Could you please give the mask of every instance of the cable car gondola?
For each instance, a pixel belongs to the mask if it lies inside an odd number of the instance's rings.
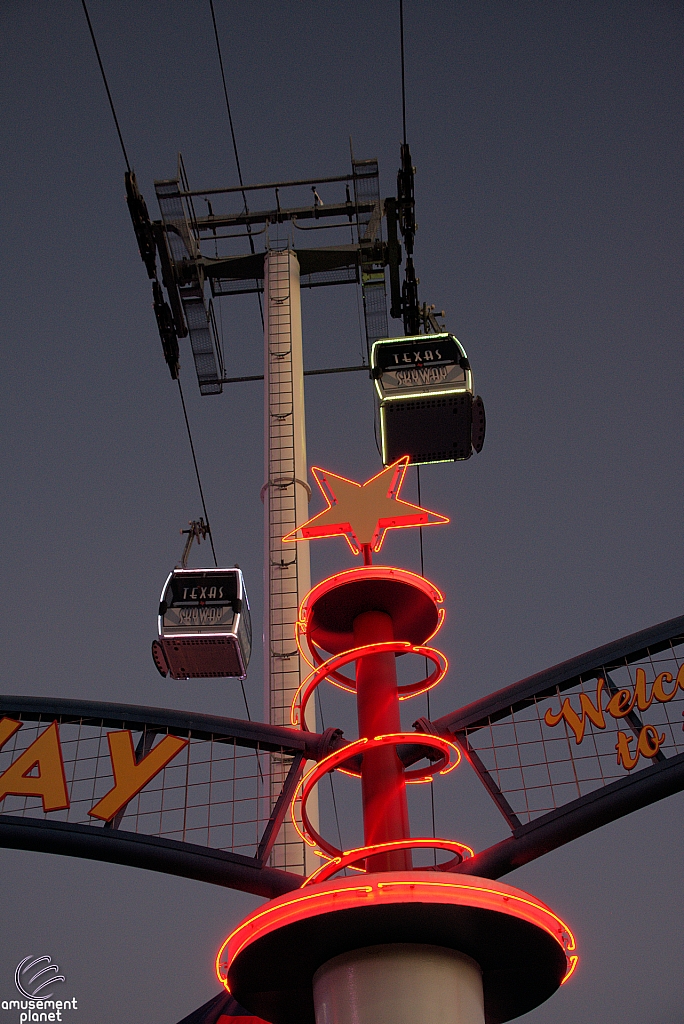
[[[383,463],[387,466],[402,456],[409,455],[411,464],[466,460],[483,446],[485,430],[485,416],[482,398],[473,395],[472,371],[465,351],[459,341],[449,332],[379,340],[372,345],[371,368],[378,402]]]
[[[162,590],[158,619],[158,639],[152,643],[152,652],[156,667],[163,676],[169,675],[175,679],[222,677],[245,677],[251,652],[252,636],[250,612],[242,571],[238,568],[209,568],[189,569],[182,567],[171,571]]]

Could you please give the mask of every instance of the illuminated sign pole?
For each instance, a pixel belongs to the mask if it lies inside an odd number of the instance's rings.
[[[571,974],[577,962],[573,934],[549,908],[526,893],[490,879],[453,874],[453,869],[474,854],[469,847],[451,840],[410,837],[405,784],[429,781],[456,768],[461,758],[458,748],[423,720],[410,732],[401,731],[398,702],[436,686],[448,671],[445,656],[427,644],[443,624],[442,595],[427,579],[402,569],[371,564],[389,528],[447,523],[447,519],[398,498],[409,459],[405,456],[362,485],[316,469],[312,470],[329,507],[285,537],[284,541],[344,535],[355,554],[363,554],[363,566],[333,575],[313,588],[302,603],[296,629],[298,647],[313,669],[292,701],[292,723],[307,731],[307,705],[324,679],[356,694],[360,739],[342,745],[321,758],[300,783],[291,805],[292,817],[308,846],[325,862],[305,880],[300,890],[275,899],[247,917],[227,939],[217,957],[217,974],[244,1008],[273,1024],[416,1024],[498,1024],[531,1010],[551,995]],[[361,778],[365,846],[347,852],[337,848],[320,834],[306,807],[317,783],[335,769]],[[433,663],[431,674],[415,683],[398,686],[394,661],[397,654],[416,654]],[[411,851],[433,847],[452,854],[439,870],[413,869]],[[350,877],[334,878],[345,868],[356,869]],[[341,671],[354,663],[354,678]]]
[[[266,253],[264,260],[265,317],[264,322],[264,398],[265,484],[263,489],[265,537],[264,554],[264,660],[266,717],[270,723],[279,726],[289,724],[290,705],[303,677],[301,659],[294,640],[299,604],[310,588],[310,567],[308,543],[295,546],[283,544],[282,537],[307,518],[309,490],[306,480],[306,445],[299,263],[294,252],[273,250]],[[308,872],[306,847],[289,819],[284,822],[272,853],[272,866],[303,874]],[[272,753],[270,804],[275,805],[290,767],[291,758]]]

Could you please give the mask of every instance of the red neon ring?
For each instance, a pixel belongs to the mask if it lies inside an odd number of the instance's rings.
[[[302,601],[300,605],[299,618],[305,621],[311,607],[322,597],[326,595],[332,590],[348,581],[371,577],[375,579],[390,579],[405,583],[421,591],[436,604],[441,604],[444,600],[444,596],[440,590],[423,576],[410,570],[389,566],[371,565],[373,566],[361,566],[340,571],[314,585]]]
[[[295,632],[297,645],[304,660],[313,668],[323,662],[309,633],[311,622],[311,613],[317,601],[341,585],[369,578],[376,580],[389,580],[405,584],[422,593],[437,606],[443,602],[445,596],[436,587],[422,576],[409,570],[386,566],[362,566],[337,573],[315,585],[301,602]],[[445,614],[444,608],[439,607],[437,621],[433,632],[421,642],[426,645],[439,631],[443,625]],[[349,681],[347,677],[336,674],[335,679],[344,689]],[[304,650],[300,640],[301,635],[305,635],[312,661]]]
[[[341,654],[331,657],[305,679],[296,692],[291,705],[291,722],[293,726],[299,725],[301,729],[306,729],[305,716],[306,707],[312,694],[320,683],[334,673],[338,679],[346,679],[346,683],[336,684],[349,692],[356,692],[356,682],[340,675],[334,671],[351,662],[376,653],[413,653],[425,657],[433,663],[435,668],[431,674],[418,682],[397,687],[400,701],[427,691],[440,683],[446,674],[448,667],[447,658],[436,649],[412,644],[408,641],[386,641],[351,649]],[[297,720],[297,704],[298,700],[300,705],[299,710],[299,720]]]
[[[295,640],[300,654],[305,662],[313,669],[323,665],[326,661],[321,655],[316,644],[312,639],[309,633],[309,625],[306,621],[299,619],[295,626]],[[336,671],[329,672],[330,680],[349,692],[355,692],[354,680]],[[444,608],[439,608],[438,613],[438,622],[431,635],[422,642],[425,646],[441,629],[445,615]],[[305,637],[308,650],[311,657],[309,657],[301,642],[301,636]],[[426,692],[429,686],[422,690],[417,690],[416,693]],[[407,693],[402,699],[417,694]]]
[[[296,640],[300,653],[313,670],[325,664],[326,660],[321,655],[318,649],[308,633],[306,624],[298,622],[296,629]],[[355,692],[354,680],[336,671],[331,671],[329,674],[329,680],[348,692]],[[301,635],[305,636],[307,643],[308,650],[311,655],[312,661],[306,654],[299,639]]]
[[[354,660],[375,652],[375,647],[380,652],[384,650],[392,650],[393,643],[402,645],[395,652],[402,654],[414,653],[428,658],[435,666],[435,671],[429,676],[415,683],[398,686],[399,701],[405,700],[423,693],[439,684],[446,674],[448,667],[447,659],[442,653],[425,645],[415,645],[407,641],[387,641],[372,645],[365,645],[359,648],[349,649],[357,652],[357,656]],[[332,683],[349,692],[356,693],[356,681],[332,669],[327,673]],[[327,662],[319,655],[315,647],[311,646],[311,650],[318,666],[322,667],[335,660],[331,657]],[[373,650],[366,650],[367,647],[373,647]]]
[[[344,852],[342,856],[334,858],[314,871],[303,883],[302,888],[315,882],[324,882],[346,867],[354,865],[359,861],[375,854],[389,851],[411,849],[445,849],[453,852],[456,856],[432,869],[426,868],[421,870],[449,871],[473,855],[473,849],[464,844],[447,839],[414,837],[408,839],[384,842]]]
[[[461,758],[460,750],[440,737],[429,734],[403,733],[396,733],[371,739],[362,738],[351,743],[327,756],[315,765],[299,783],[291,801],[291,817],[297,831],[303,840],[310,846],[318,846],[332,858],[343,856],[343,851],[330,844],[313,828],[306,812],[306,803],[313,787],[327,774],[360,752],[392,744],[407,743],[419,746],[429,746],[440,751],[442,756],[439,761],[423,769],[415,769],[405,772],[406,782],[429,781],[436,773],[445,773],[456,767]],[[299,828],[296,813],[296,804],[301,790],[300,812],[304,831]],[[452,763],[452,752],[456,752],[456,760]]]

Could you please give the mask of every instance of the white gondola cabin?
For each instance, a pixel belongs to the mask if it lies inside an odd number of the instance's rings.
[[[473,450],[480,452],[484,441],[485,417],[482,399],[473,395],[472,371],[465,351],[459,341],[451,334],[441,333],[379,340],[373,344],[371,354],[371,369],[375,384],[379,415],[383,464],[388,465],[404,455],[409,455],[411,464],[418,464],[469,459]]]
[[[162,675],[170,674],[173,679],[224,677],[245,677],[250,656],[252,639],[250,612],[242,571],[237,568],[173,569],[162,590],[158,619],[158,640],[153,643],[153,655],[156,666]]]

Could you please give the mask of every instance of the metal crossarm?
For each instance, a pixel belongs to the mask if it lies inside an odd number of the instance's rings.
[[[264,291],[265,255],[273,248],[283,248],[279,232],[284,232],[300,266],[300,286],[306,288],[343,284],[361,284],[368,344],[388,334],[384,269],[387,262],[387,247],[382,238],[383,210],[379,193],[378,160],[352,160],[352,174],[221,189],[190,191],[180,155],[176,177],[154,182],[162,220],[151,222],[135,181],[128,188],[136,202],[132,213],[136,237],[146,242],[142,252],[156,278],[155,248],[161,265],[162,279],[168,298],[168,306],[156,279],[157,299],[155,307],[165,355],[175,377],[178,373],[178,339],[189,335],[201,394],[216,394],[221,392],[225,377],[222,347],[206,285],[213,298]],[[264,196],[259,210],[246,206],[246,192]],[[325,244],[314,246],[315,231],[326,231]],[[238,200],[242,205],[215,211],[213,206]],[[248,237],[250,252],[239,251]],[[255,238],[264,244],[261,251],[255,250]]]

